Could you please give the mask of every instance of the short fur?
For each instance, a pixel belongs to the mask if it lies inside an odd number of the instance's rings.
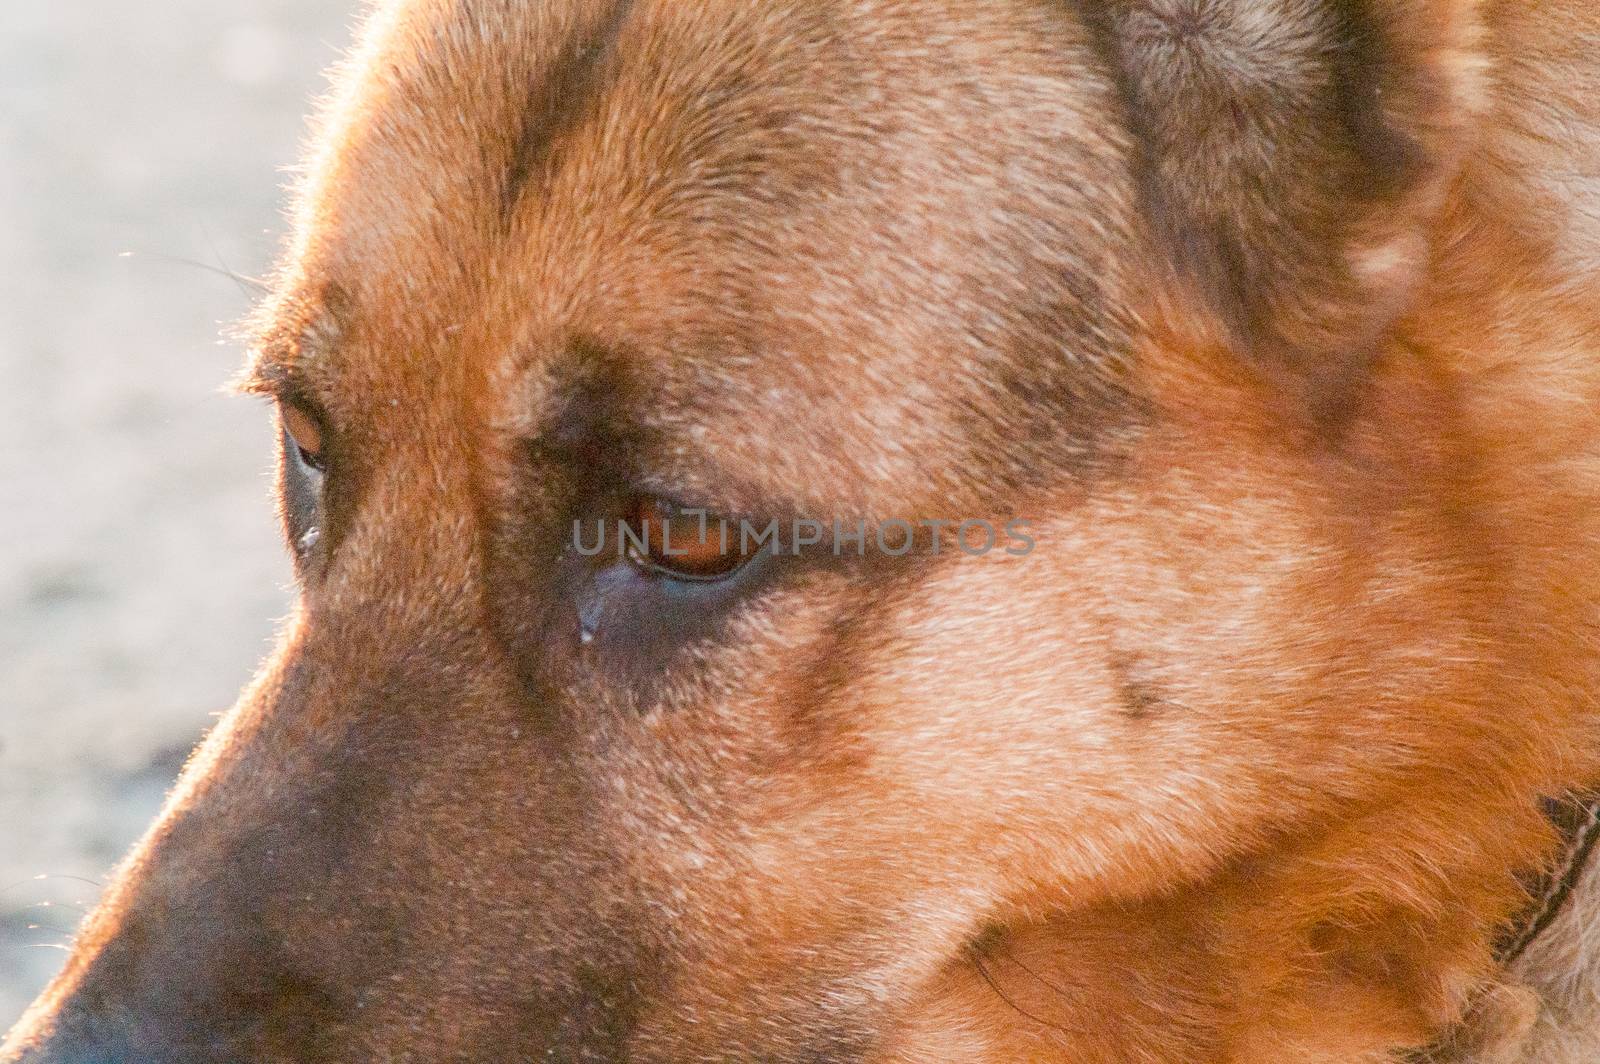
[[[1511,972],[1497,971],[1491,945],[1554,844],[1538,799],[1594,781],[1600,567],[1600,177],[1600,15],[1578,0],[1526,6],[1466,0],[397,0],[378,9],[320,124],[287,258],[257,325],[249,387],[315,414],[327,443],[320,491],[286,446],[283,497],[304,593],[275,657],[206,744],[83,933],[67,969],[0,1051],[9,1062],[458,1060],[1344,1064],[1420,1058],[1587,1060],[1566,976],[1584,902]],[[725,584],[678,593],[623,563],[603,569],[564,548],[573,520],[614,514],[640,492],[758,517],[1030,520],[1031,554],[767,559]]]

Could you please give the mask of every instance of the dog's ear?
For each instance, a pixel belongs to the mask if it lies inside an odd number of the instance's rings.
[[[1246,348],[1268,371],[1288,376],[1323,416],[1338,416],[1379,342],[1406,309],[1427,266],[1426,228],[1459,164],[1479,106],[1481,71],[1474,0],[1079,0],[1079,7],[1122,86],[1140,161],[1142,192],[1164,253],[1192,280],[1235,343]]]

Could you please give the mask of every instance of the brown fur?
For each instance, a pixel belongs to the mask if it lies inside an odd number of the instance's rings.
[[[68,969],[0,1051],[6,1062],[464,1060],[1376,1063],[1439,1041],[1515,1053],[1531,1004],[1495,972],[1489,946],[1551,842],[1537,799],[1594,778],[1600,375],[1593,258],[1565,240],[1600,208],[1596,181],[1553,182],[1549,168],[1579,158],[1550,131],[1594,127],[1593,95],[1546,95],[1545,27],[1600,28],[1578,1],[1526,10],[1454,0],[1055,0],[842,2],[403,0],[379,9],[328,108],[248,385],[321,418],[329,477],[308,511],[285,456],[285,500],[305,593],[277,655],[192,762],[169,807],[85,929]],[[758,517],[1030,519],[1033,553],[786,560],[685,605],[634,575],[608,591],[564,547],[573,517],[609,513],[635,491]],[[603,616],[592,643],[577,634],[584,611]]]

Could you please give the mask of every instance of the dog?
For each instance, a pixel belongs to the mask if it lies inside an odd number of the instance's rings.
[[[395,0],[375,10],[319,122],[284,261],[254,322],[244,390],[269,398],[283,427],[279,497],[302,593],[275,655],[206,742],[81,933],[65,970],[0,1049],[7,1064],[423,1061],[1325,1064],[1411,1060],[1594,1060],[1581,930],[1600,893],[1545,809],[1599,782],[1600,552],[1600,9],[1577,0]],[[1567,884],[1521,949],[1504,951],[1542,873]]]

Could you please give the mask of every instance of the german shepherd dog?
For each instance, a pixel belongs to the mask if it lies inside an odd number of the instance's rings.
[[[1513,965],[1498,946],[1561,847],[1546,806],[1600,780],[1600,7],[1572,0],[400,0],[376,10],[319,127],[285,261],[256,323],[246,389],[272,398],[283,429],[280,498],[302,592],[277,654],[190,763],[167,808],[83,929],[66,970],[0,1050],[10,1064],[440,1061],[1311,1064],[1413,1060],[1594,1061],[1582,1024],[1585,898]],[[1016,529],[1002,549],[968,550],[979,529]],[[608,526],[627,547],[591,549]]]

